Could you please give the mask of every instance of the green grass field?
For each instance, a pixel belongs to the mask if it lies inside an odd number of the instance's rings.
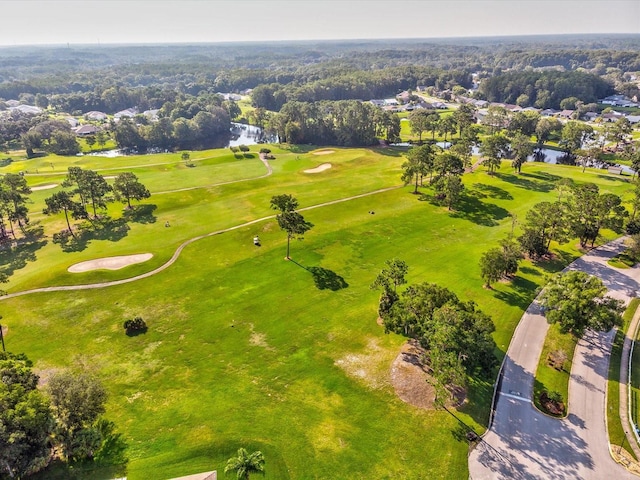
[[[174,265],[149,279],[103,289],[35,294],[2,300],[1,306],[8,350],[27,353],[43,377],[60,368],[88,368],[101,378],[110,392],[107,414],[130,441],[128,479],[162,479],[216,469],[221,473],[227,459],[241,446],[264,451],[268,479],[467,478],[467,442],[459,436],[458,422],[446,412],[421,410],[399,401],[389,381],[390,366],[405,339],[385,333],[376,322],[377,293],[368,288],[386,260],[397,256],[409,264],[408,282],[436,282],[451,289],[462,298],[473,300],[495,320],[498,355],[502,358],[518,320],[549,272],[555,272],[580,254],[573,242],[554,249],[558,260],[544,264],[524,263],[513,283],[497,283],[492,291],[482,288],[478,263],[481,254],[511,232],[513,217],[524,218],[531,205],[555,196],[554,183],[564,177],[597,183],[603,191],[621,194],[630,187],[623,178],[596,171],[536,163],[525,165],[520,176],[505,165],[494,177],[481,170],[465,176],[466,195],[456,212],[431,203],[431,190],[423,188],[424,195],[411,195],[412,187],[400,188],[302,212],[315,226],[301,242],[292,241],[292,262],[284,261],[286,238],[273,218],[200,240],[186,247]],[[164,264],[179,245],[190,238],[274,215],[268,204],[273,194],[292,193],[303,208],[400,185],[401,149],[333,149],[334,153],[317,155],[305,148],[274,148],[273,175],[268,176],[253,147],[253,158],[236,159],[228,150],[192,152],[193,169],[182,164],[179,154],[109,159],[97,157],[47,158],[13,162],[0,170],[39,172],[26,177],[32,186],[61,182],[68,164],[103,170],[104,176],[131,169],[153,192],[123,234],[89,236],[77,251],[63,252],[50,235],[63,228],[64,218],[42,216],[43,202],[55,189],[33,192],[32,222],[41,222],[48,239],[26,255],[5,255],[0,261],[14,273],[4,288],[10,293],[36,287],[79,284],[127,278]],[[493,385],[471,379],[468,402],[455,415],[481,433],[487,421]],[[153,260],[119,270],[70,274],[66,269],[74,263],[101,257],[150,252]],[[125,336],[121,322],[139,314],[149,325],[148,333],[132,338]],[[327,162],[333,167],[317,175],[302,171]],[[108,212],[115,220],[123,216],[122,205],[112,204]],[[262,248],[252,245],[253,235],[260,234]]]
[[[623,315],[623,325],[617,331],[613,343],[610,360],[607,388],[607,428],[611,445],[624,445],[626,441],[619,412],[620,398],[619,392],[621,357],[625,334],[634,315],[640,303],[640,299],[636,298],[631,300]],[[624,447],[630,455],[635,458],[633,450],[628,445]]]

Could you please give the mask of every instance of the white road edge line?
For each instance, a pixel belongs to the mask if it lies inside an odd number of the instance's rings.
[[[524,401],[530,403],[531,403],[531,400],[530,399],[515,395],[509,393],[499,392],[500,395],[503,396],[513,399],[518,400]]]

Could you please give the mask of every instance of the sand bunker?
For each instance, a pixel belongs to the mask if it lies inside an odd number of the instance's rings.
[[[107,180],[110,179],[114,179],[118,177],[115,175],[110,175],[108,176],[103,176],[103,178]]]
[[[37,191],[50,189],[54,188],[58,186],[58,184],[54,183],[52,184],[48,184],[31,187],[32,192],[33,191]]]
[[[146,253],[144,254],[138,254],[134,255],[109,257],[87,261],[75,264],[68,268],[68,271],[72,273],[79,273],[101,269],[115,270],[123,268],[127,266],[147,261],[154,256],[150,253]]]
[[[315,168],[311,169],[304,170],[304,173],[319,173],[331,168],[333,164],[328,163],[324,163]]]
[[[313,152],[314,155],[325,155],[335,153],[335,151],[333,150],[323,150],[319,151]]]

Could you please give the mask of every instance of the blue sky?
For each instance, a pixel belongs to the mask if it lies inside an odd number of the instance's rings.
[[[37,44],[206,42],[378,38],[416,38],[571,33],[640,33],[640,0],[345,0],[108,0],[0,0],[0,45],[20,45]]]

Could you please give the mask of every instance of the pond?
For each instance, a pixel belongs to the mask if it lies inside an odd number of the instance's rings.
[[[236,123],[232,122],[230,132],[228,139],[224,139],[217,145],[211,148],[221,148],[236,147],[241,145],[245,145],[249,146],[264,143],[277,143],[278,139],[275,135],[267,135],[262,128],[252,125]],[[84,155],[107,157],[110,158],[122,156],[126,156],[128,154],[118,149],[88,153]],[[162,149],[153,149],[145,153],[163,153]],[[168,154],[168,151],[163,152]]]

